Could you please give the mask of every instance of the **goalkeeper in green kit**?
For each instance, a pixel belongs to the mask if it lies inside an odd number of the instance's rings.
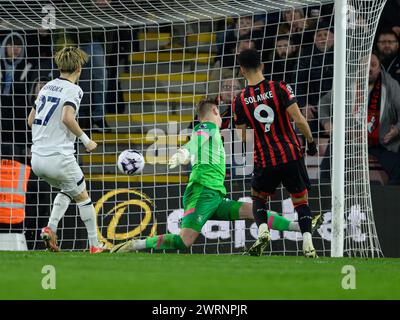
[[[224,182],[226,170],[225,161],[225,152],[219,128],[222,122],[217,104],[206,100],[199,103],[197,110],[200,122],[194,129],[190,141],[179,149],[177,153],[172,156],[169,163],[171,169],[183,164],[188,164],[191,160],[193,167],[183,198],[184,212],[181,224],[180,234],[166,234],[140,239],[133,239],[127,242],[116,245],[111,249],[111,253],[120,253],[148,249],[171,250],[183,250],[189,248],[195,241],[200,233],[203,226],[208,220],[222,220],[229,221],[247,219],[253,219],[252,204],[250,203],[236,201],[225,198],[226,192]],[[290,221],[274,212],[267,211],[269,228],[284,231],[300,231],[298,223]]]

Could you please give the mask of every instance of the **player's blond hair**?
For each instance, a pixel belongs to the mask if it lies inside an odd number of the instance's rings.
[[[84,51],[80,49],[75,47],[69,46],[70,47],[65,47],[58,51],[55,55],[55,62],[61,72],[70,73],[75,72],[78,68],[83,66],[88,60],[88,55]]]

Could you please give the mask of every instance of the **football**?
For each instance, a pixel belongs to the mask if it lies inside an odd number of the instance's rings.
[[[143,155],[139,151],[129,149],[131,150],[125,150],[119,155],[117,163],[117,166],[120,172],[126,174],[130,175],[139,174],[141,173],[144,167],[145,161]]]

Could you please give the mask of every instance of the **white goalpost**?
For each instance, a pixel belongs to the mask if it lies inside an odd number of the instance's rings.
[[[382,253],[376,231],[373,216],[369,178],[367,127],[368,77],[369,63],[375,34],[379,18],[386,1],[352,1],[336,0],[335,5],[335,63],[333,102],[333,128],[345,128],[345,130],[333,130],[332,183],[332,247],[331,256],[336,257],[341,257],[345,254],[351,256],[374,257],[382,256]],[[357,227],[351,226],[351,221],[357,221]]]
[[[332,175],[332,234],[331,257],[342,257],[344,246],[344,182],[345,160],[345,134],[344,130],[333,130],[332,153],[332,172],[337,173]],[[346,102],[345,94],[346,88],[346,42],[347,20],[347,5],[346,0],[337,0],[335,3],[335,38],[334,63],[335,67],[334,71],[333,110],[333,126],[337,128],[344,128],[345,120],[345,109],[336,106],[343,106]]]
[[[375,226],[371,198],[367,138],[368,69],[377,25],[386,0],[151,0],[19,0],[0,2],[0,47],[15,46],[22,47],[19,58],[12,64],[7,63],[7,49],[1,51],[1,159],[12,159],[26,165],[30,164],[30,132],[24,123],[38,89],[47,81],[58,76],[54,60],[55,53],[65,45],[78,46],[91,56],[79,81],[84,93],[78,122],[98,144],[96,152],[88,154],[77,144],[76,154],[97,212],[98,234],[108,247],[130,238],[167,233],[178,233],[183,212],[182,198],[191,168],[186,166],[170,170],[167,165],[169,157],[186,141],[196,120],[195,105],[205,97],[218,103],[224,120],[221,132],[227,157],[226,189],[229,197],[236,200],[250,201],[252,162],[251,140],[244,149],[234,128],[230,101],[246,84],[238,69],[237,54],[244,48],[255,47],[261,54],[266,79],[285,81],[291,85],[309,122],[319,149],[317,156],[304,156],[312,186],[309,197],[311,210],[316,214],[322,213],[325,221],[314,234],[314,242],[319,255],[338,257],[346,256],[379,257],[383,256]],[[46,225],[56,191],[50,188],[32,173],[27,184],[24,222],[18,222],[0,213],[0,234],[25,234],[29,251],[45,249],[39,237],[40,229]],[[257,239],[257,229],[252,221],[209,221],[203,228],[201,236],[191,249],[192,253],[240,253]],[[75,206],[71,205],[57,232],[62,250],[87,250],[87,235]],[[301,234],[273,230],[269,254],[302,255]],[[125,149],[136,149],[145,155],[146,164],[142,174],[129,176],[117,172],[116,163],[117,156]],[[280,188],[269,202],[269,208],[292,220],[297,220],[297,215],[286,191]],[[13,70],[13,79],[6,70]]]

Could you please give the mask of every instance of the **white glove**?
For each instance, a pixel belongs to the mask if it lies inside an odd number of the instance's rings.
[[[181,164],[186,165],[190,162],[190,155],[189,151],[185,148],[181,148],[170,158],[169,163],[169,168],[171,169],[175,168]]]

